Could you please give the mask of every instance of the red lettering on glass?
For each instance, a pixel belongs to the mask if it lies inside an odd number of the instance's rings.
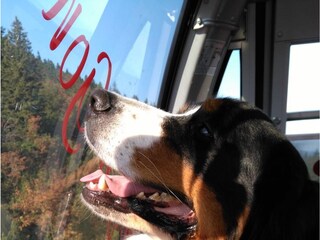
[[[65,54],[61,63],[60,72],[59,77],[61,86],[65,89],[67,89],[73,86],[74,83],[78,80],[86,62],[88,56],[89,50],[89,44],[84,35],[81,35],[75,39],[71,44],[67,50]],[[63,80],[63,69],[65,62],[69,55],[76,46],[82,42],[85,44],[85,51],[80,63],[76,71],[73,75],[69,81],[65,82]]]
[[[108,89],[109,87],[111,76],[112,68],[112,64],[110,58],[107,53],[103,52],[102,52],[98,55],[98,59],[97,60],[99,64],[103,59],[107,59],[108,63],[108,70],[106,80],[105,89]]]
[[[76,0],[72,0],[71,6],[70,7],[65,17],[55,33],[54,34],[51,40],[50,44],[50,48],[51,50],[55,50],[59,45],[62,41],[80,14],[82,10],[82,8],[81,4],[78,4],[73,14],[62,30],[61,29],[70,13],[75,1]],[[43,17],[47,20],[50,20],[55,17],[58,13],[64,6],[66,4],[67,0],[59,0],[47,13],[43,11],[42,12]]]
[[[86,63],[88,56],[90,47],[89,43],[84,35],[79,35],[71,44],[68,48],[62,60],[59,75],[59,80],[61,85],[64,89],[68,89],[72,87],[79,78]],[[77,104],[77,114],[76,119],[77,127],[79,131],[83,131],[80,121],[80,114],[83,101],[87,91],[94,78],[96,71],[94,67],[91,72],[80,87],[79,89],[73,97],[66,111],[63,119],[62,128],[62,141],[65,148],[68,153],[73,154],[79,150],[76,148],[72,148],[69,143],[67,133],[69,120],[73,111]],[[81,12],[82,8],[81,4],[78,4],[73,14],[69,20],[66,24],[62,30],[62,28],[74,4],[75,0],[73,0],[67,14],[53,36],[50,43],[50,49],[53,51],[59,46]],[[85,46],[85,50],[79,65],[78,66],[76,71],[68,81],[63,81],[63,68],[66,61],[69,55],[78,44],[83,43]],[[55,4],[50,10],[46,12],[42,9],[42,14],[45,20],[50,20],[54,18],[61,10],[67,2],[67,0],[58,0]],[[112,68],[112,64],[110,58],[107,53],[101,52],[97,58],[98,65],[103,59],[107,59],[108,63],[108,72],[107,72],[105,88],[107,89],[109,86],[111,75]]]
[[[75,149],[71,147],[68,141],[67,131],[68,127],[68,124],[72,111],[75,107],[77,102],[79,101],[77,115],[77,126],[81,132],[82,130],[81,126],[78,122],[80,111],[82,104],[83,99],[92,81],[95,74],[95,69],[93,69],[88,77],[84,82],[80,88],[72,99],[67,109],[63,120],[62,129],[62,141],[68,153],[74,153],[78,151],[78,149]]]
[[[42,12],[42,14],[45,20],[50,20],[56,16],[68,1],[69,0],[58,0],[54,6],[48,11],[46,13],[43,9]],[[72,5],[74,4],[74,0],[73,0]]]

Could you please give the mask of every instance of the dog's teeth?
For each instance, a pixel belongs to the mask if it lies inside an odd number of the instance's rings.
[[[161,198],[158,192],[155,193],[150,196],[149,195],[149,199],[156,201],[161,201]]]
[[[167,202],[175,200],[175,198],[169,194],[164,192],[162,192],[160,196],[162,201],[166,201]]]
[[[98,185],[98,189],[104,191],[105,191],[109,188],[108,187],[105,180],[105,175],[102,175],[99,180]]]
[[[160,194],[157,192],[148,197],[151,201],[152,200],[160,202],[159,201],[167,202],[174,201],[175,199],[174,197],[167,193],[163,192]]]
[[[162,200],[167,198],[168,196],[168,194],[164,192],[162,192],[160,196]]]
[[[162,201],[167,201],[167,200],[170,196],[170,195],[164,192],[162,192],[160,196]]]
[[[136,195],[136,198],[141,199],[146,199],[145,193],[144,192],[140,192],[140,193]]]
[[[89,188],[93,190],[95,189],[97,184],[96,184],[92,182],[89,183]]]

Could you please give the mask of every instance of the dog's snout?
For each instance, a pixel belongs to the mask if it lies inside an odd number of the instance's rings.
[[[98,112],[109,111],[107,110],[111,109],[110,97],[107,91],[100,89],[99,90],[95,90],[91,97],[90,104],[91,107],[93,111]]]

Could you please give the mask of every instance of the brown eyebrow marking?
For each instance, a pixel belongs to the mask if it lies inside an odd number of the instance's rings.
[[[215,111],[219,108],[222,103],[222,101],[218,99],[207,99],[202,105],[202,109],[204,109],[206,111],[211,112]]]

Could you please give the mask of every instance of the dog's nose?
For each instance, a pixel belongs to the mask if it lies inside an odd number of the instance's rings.
[[[100,89],[96,90],[95,90],[91,96],[90,105],[93,110],[93,111],[98,112],[109,111],[107,110],[111,109],[110,98],[107,91]]]

